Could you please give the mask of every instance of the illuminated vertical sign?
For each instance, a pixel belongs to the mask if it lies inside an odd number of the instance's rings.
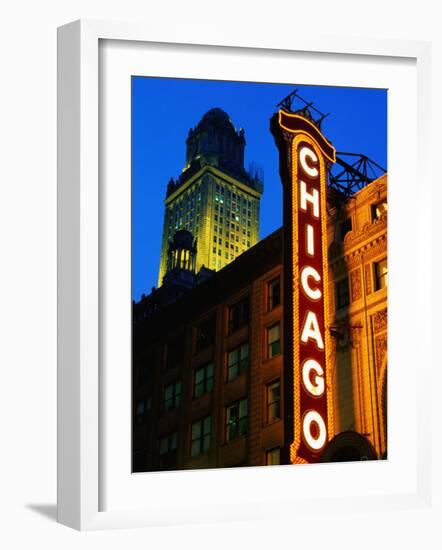
[[[293,395],[288,401],[294,410],[287,416],[292,424],[290,431],[290,462],[295,463],[310,463],[319,461],[324,448],[333,435],[333,419],[330,370],[328,355],[329,346],[328,315],[327,215],[326,202],[327,163],[335,162],[335,150],[313,122],[301,115],[280,110],[274,118],[271,125],[280,151],[280,170],[284,185],[284,245],[285,293],[288,298],[285,302],[285,333],[289,341],[285,347],[285,368],[291,370],[286,380]]]

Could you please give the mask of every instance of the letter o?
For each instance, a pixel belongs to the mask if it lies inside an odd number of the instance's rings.
[[[322,417],[317,411],[311,410],[305,414],[302,425],[303,429],[303,433],[304,439],[306,443],[312,450],[317,451],[321,450],[324,446],[326,442],[327,436],[327,430],[324,421]],[[318,433],[316,437],[313,437],[311,431],[311,424],[316,424],[318,429]]]

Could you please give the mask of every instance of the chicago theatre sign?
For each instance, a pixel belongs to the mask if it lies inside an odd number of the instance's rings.
[[[326,196],[327,188],[327,163],[335,162],[335,150],[313,122],[305,116],[281,110],[272,117],[271,128],[280,153],[280,171],[284,189],[284,327],[285,343],[284,354],[286,403],[286,459],[292,463],[311,463],[318,462],[327,443],[333,436],[333,420],[330,365],[328,359],[329,345],[328,314],[329,310],[328,289]]]

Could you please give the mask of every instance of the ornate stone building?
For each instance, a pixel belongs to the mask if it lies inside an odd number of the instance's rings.
[[[176,231],[183,229],[190,231],[196,240],[197,248],[195,270],[198,274],[201,267],[218,271],[258,242],[259,236],[259,218],[260,198],[263,191],[262,177],[257,173],[251,174],[244,169],[245,138],[243,129],[237,131],[226,113],[217,107],[207,112],[195,128],[190,129],[186,143],[186,163],[182,173],[176,180],[172,178],[169,182],[166,195],[161,257],[160,262],[158,286],[162,286],[167,267],[167,256],[169,245]]]
[[[337,432],[355,431],[366,436],[380,457],[386,455],[387,449],[387,294],[388,280],[387,257],[387,177],[385,174],[344,202],[336,201],[330,211],[328,231],[329,249],[329,266],[334,287],[330,293],[332,297],[331,327],[335,344],[333,352],[334,376],[334,418]]]
[[[200,281],[171,302],[148,311],[152,303],[149,297],[134,305],[133,358],[133,467],[134,471],[275,464],[281,463],[280,449],[284,447],[284,425],[288,420],[283,368],[284,347],[283,228],[255,245],[218,272]],[[332,336],[331,359],[333,366],[334,425],[335,433],[323,454],[322,461],[358,460],[384,458],[387,452],[387,352],[387,178],[386,174],[347,199],[329,189],[328,237],[330,302],[329,331]],[[193,240],[184,234],[185,247],[193,261]]]

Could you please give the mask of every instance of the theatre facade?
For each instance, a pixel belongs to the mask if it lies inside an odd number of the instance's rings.
[[[296,460],[296,434],[313,406],[296,417],[297,398],[293,379],[303,382],[301,368],[310,358],[297,359],[292,352],[299,336],[287,330],[290,319],[286,308],[294,306],[286,294],[294,291],[287,285],[294,266],[287,260],[288,224],[261,240],[218,271],[203,268],[195,272],[198,243],[185,228],[175,233],[164,264],[169,266],[162,286],[133,305],[133,471],[143,471],[269,465],[302,461],[338,461],[383,459],[387,455],[387,176],[383,175],[349,197],[331,189],[326,190],[323,260],[326,274],[321,274],[321,297],[325,295],[322,332],[324,368],[313,365],[303,384],[312,391],[312,399],[327,395],[324,442],[317,422],[306,435],[312,439],[312,453],[298,451],[304,458]],[[317,298],[316,274],[310,271],[304,275],[313,298]],[[314,161],[306,154],[307,166],[313,167]],[[324,444],[315,452],[315,440]]]

